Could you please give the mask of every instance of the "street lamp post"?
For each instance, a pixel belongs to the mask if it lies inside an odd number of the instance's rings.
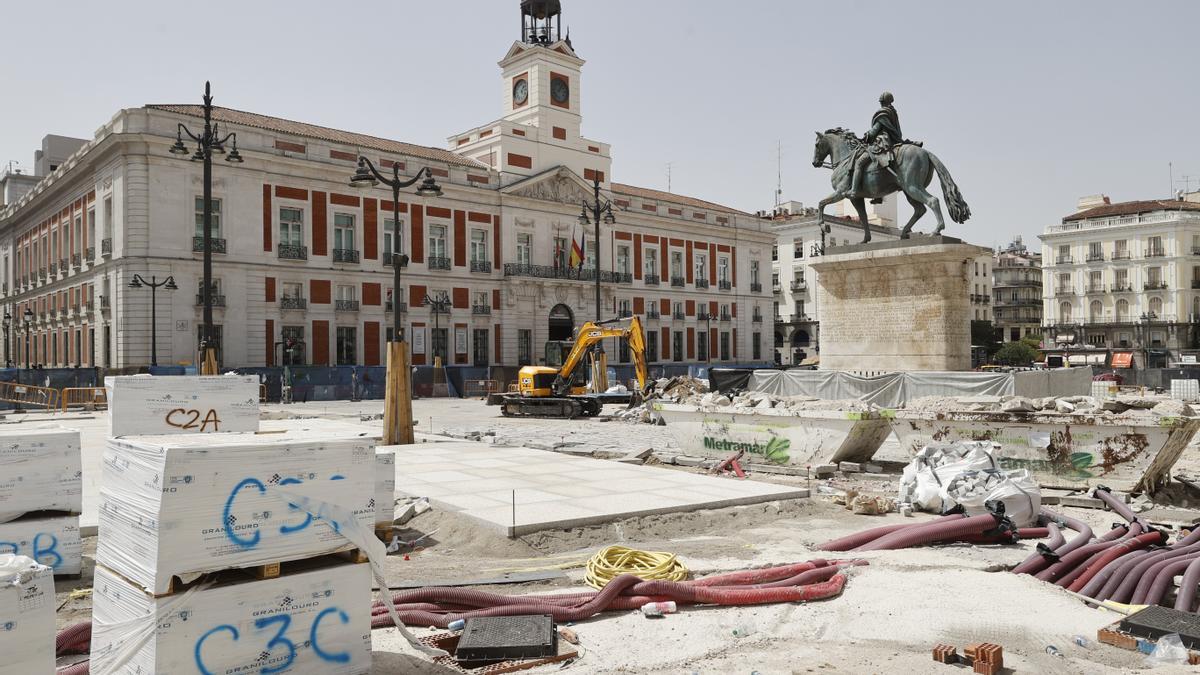
[[[5,368],[12,368],[11,352],[10,350],[11,340],[11,332],[12,318],[13,318],[6,307],[3,317],[3,323],[5,331]]]
[[[31,343],[32,345],[31,330],[32,322],[34,315],[32,309],[27,306],[23,315],[24,321],[25,343],[26,368],[28,369],[32,367]]]
[[[389,343],[387,365],[387,385],[385,391],[384,445],[413,444],[414,438],[411,399],[411,377],[407,347],[403,335],[400,307],[400,289],[402,270],[409,262],[402,250],[399,197],[401,190],[422,182],[416,193],[422,198],[439,197],[443,194],[428,166],[408,181],[400,178],[400,163],[393,162],[391,179],[382,174],[367,157],[359,156],[357,169],[350,181],[350,186],[358,188],[372,188],[382,183],[392,189],[393,236],[392,253],[393,279],[392,301],[393,321],[392,339]]]
[[[601,221],[609,225],[615,224],[616,220],[614,215],[612,202],[601,198],[601,182],[598,177],[593,180],[593,199],[591,203],[584,199],[581,204],[581,211],[578,221],[583,227],[594,223],[595,233],[593,246],[595,251],[595,292],[596,324],[602,323],[600,228]],[[594,354],[593,388],[597,394],[607,390],[607,365],[603,341],[598,341]]]
[[[152,308],[151,319],[151,367],[157,367],[157,344],[156,295],[158,288],[164,288],[169,291],[178,290],[172,275],[159,282],[156,276],[152,276],[150,281],[146,281],[140,274],[134,274],[129,286],[133,288],[149,287],[151,291]],[[207,289],[202,289],[203,294],[208,297]]]
[[[433,335],[436,336],[440,331],[440,315],[444,313],[449,313],[452,302],[449,296],[444,292],[438,296],[431,296],[426,294],[423,299],[423,303],[431,308],[435,325]],[[435,360],[443,355],[437,354],[436,340],[431,340],[431,344]],[[449,337],[447,337],[447,346],[443,348],[448,349]]]
[[[231,143],[232,148],[226,157],[227,162],[240,164],[244,161],[237,149],[237,133],[229,133],[222,137],[217,124],[212,121],[212,99],[210,83],[206,82],[203,100],[204,128],[200,134],[195,134],[180,122],[177,127],[177,140],[170,150],[171,154],[182,155],[192,154],[190,160],[203,162],[203,278],[202,282],[203,322],[201,341],[202,364],[201,374],[216,375],[216,361],[212,312],[212,158],[214,154],[225,154],[224,144]],[[197,145],[193,153],[182,140],[184,133]]]

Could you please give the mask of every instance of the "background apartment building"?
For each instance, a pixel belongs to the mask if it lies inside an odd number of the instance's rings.
[[[1044,263],[1044,346],[1076,363],[1108,364],[1118,367],[1161,367],[1193,357],[1200,342],[1196,321],[1200,320],[1200,195],[1195,193],[1172,200],[1155,200],[1114,203],[1102,195],[1081,199],[1077,212],[1048,227],[1041,237]]]
[[[996,251],[992,263],[992,314],[997,340],[1003,342],[1017,341],[1033,335],[1039,342],[1042,338],[1042,285],[1041,254],[1029,251],[1019,235],[1011,244]]]
[[[214,112],[223,132],[236,132],[243,164],[215,161],[213,205],[215,327],[223,366],[379,364],[395,313],[399,311],[415,365],[429,364],[437,353],[450,365],[514,365],[543,362],[545,341],[568,339],[584,321],[595,319],[594,278],[601,275],[603,318],[635,314],[646,320],[648,357],[654,363],[750,363],[771,361],[762,321],[772,299],[765,283],[774,235],[765,219],[708,201],[612,182],[610,145],[581,136],[581,60],[568,39],[523,34],[501,61],[504,108],[501,118],[450,138],[448,149],[432,148],[222,107]],[[10,320],[11,358],[19,363],[137,368],[150,362],[151,291],[129,286],[133,275],[174,279],[179,289],[157,291],[157,347],[160,364],[195,363],[201,315],[202,193],[200,164],[170,154],[178,123],[202,127],[199,105],[149,105],[121,111],[0,211],[0,300]],[[392,294],[393,206],[388,188],[358,191],[348,185],[360,154],[409,178],[429,166],[446,194],[429,200],[402,193],[400,248],[411,258],[398,291]],[[615,223],[601,223],[599,257],[592,227],[578,223],[582,202],[593,200],[593,182],[614,205]],[[567,265],[570,242],[583,236],[587,255],[582,270]],[[629,361],[624,345],[612,344],[610,362]],[[426,299],[448,298],[446,312],[434,312]],[[289,340],[300,347],[289,354],[280,347]]]

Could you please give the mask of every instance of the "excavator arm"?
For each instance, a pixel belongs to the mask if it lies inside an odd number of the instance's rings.
[[[626,319],[614,319],[597,324],[592,322],[585,323],[579,330],[578,335],[555,380],[554,389],[559,395],[564,395],[569,388],[574,373],[591,349],[598,343],[607,338],[622,338],[627,340],[634,357],[638,380],[639,389],[645,390],[647,376],[647,367],[645,359],[645,340],[640,320],[636,317],[631,317],[627,327],[612,327],[611,324],[622,322]]]

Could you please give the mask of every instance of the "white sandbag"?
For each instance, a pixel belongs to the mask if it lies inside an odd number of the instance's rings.
[[[227,375],[217,376],[160,376],[139,375],[104,378],[109,404],[109,436],[160,434],[193,434],[227,432],[252,432],[259,430],[259,409],[260,389],[258,377],[252,376]]]
[[[985,505],[990,502],[1002,502],[1005,508],[1004,514],[1020,528],[1035,525],[1041,506],[1040,488],[1027,469],[1003,471],[986,470],[962,472],[946,483],[942,491],[943,507],[951,507],[956,504],[962,506],[968,515],[977,515],[989,512]]]
[[[55,673],[55,593],[52,570],[24,556],[0,555],[0,673],[23,674]]]
[[[371,672],[371,573],[369,564],[346,564],[290,574],[269,580],[247,581],[210,587],[198,586],[179,595],[153,598],[102,566],[95,569],[91,674],[96,675],[152,673],[159,675],[280,672],[355,675]]]
[[[79,432],[55,426],[34,426],[15,425],[0,432],[0,523],[16,519],[27,513],[38,511],[60,511],[79,514],[82,510],[81,449]]]
[[[396,481],[395,464],[396,457],[395,451],[376,448],[375,479],[375,522],[377,527],[386,526],[390,527],[395,519],[395,485]]]
[[[43,518],[24,518],[0,524],[0,554],[11,554],[25,556],[53,569],[55,575],[76,575],[82,572],[82,550],[78,515]]]
[[[172,575],[188,582],[203,573],[311,557],[355,547],[336,530],[346,528],[337,518],[301,511],[295,498],[304,497],[328,510],[339,507],[370,532],[375,521],[375,441],[364,437],[336,438],[305,434],[230,434],[112,438],[104,455],[96,562],[157,594],[168,592]]]
[[[921,510],[941,513],[954,505],[943,503],[942,487],[952,478],[963,472],[999,468],[991,452],[995,445],[986,441],[965,441],[952,443],[932,444],[924,447],[903,470],[899,490],[899,502],[910,504]]]

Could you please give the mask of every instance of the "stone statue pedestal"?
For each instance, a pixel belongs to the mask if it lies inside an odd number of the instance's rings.
[[[956,238],[926,237],[835,248],[809,265],[817,271],[817,300],[820,312],[820,366],[821,370],[858,371],[965,371],[971,369],[971,298],[975,258],[991,253],[987,248],[965,244]]]

